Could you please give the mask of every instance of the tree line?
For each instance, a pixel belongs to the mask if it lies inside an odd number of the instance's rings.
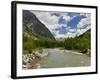
[[[35,39],[26,35],[23,35],[23,49],[29,51],[30,51],[34,50],[38,48],[38,49],[45,48],[61,48],[71,50],[78,50],[82,52],[86,52],[88,48],[89,50],[90,48],[91,43],[90,45],[91,41],[90,43],[90,31],[89,31],[84,34],[80,36],[73,38],[68,38],[61,40],[63,41],[48,39],[50,38],[43,38],[39,39],[37,38]]]

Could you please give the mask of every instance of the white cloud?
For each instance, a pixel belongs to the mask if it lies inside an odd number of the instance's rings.
[[[67,35],[67,37],[72,37],[72,38],[76,36],[77,33],[76,32],[74,33],[68,32]]]
[[[51,13],[53,12],[46,12],[34,11],[30,11],[36,15],[37,18],[38,16],[38,18],[42,23],[46,25],[47,28],[51,31],[52,31],[52,29],[56,28],[58,24],[59,17],[55,16],[51,16]]]
[[[69,17],[71,16],[63,15],[63,19],[67,20],[66,21],[66,22],[70,21],[71,18]]]
[[[51,14],[56,12],[48,12],[34,11],[30,11],[35,14],[38,19],[44,24],[45,24],[46,27],[50,30],[53,35],[54,33],[55,38],[60,38],[75,37],[77,34],[79,36],[80,35],[87,31],[89,28],[90,30],[90,25],[89,25],[86,27],[84,27],[84,25],[89,24],[91,24],[91,15],[90,14],[82,13],[79,15],[83,15],[87,17],[83,19],[82,19],[77,26],[77,29],[70,29],[70,26],[67,26],[67,22],[71,20],[73,17],[68,16],[67,13],[59,12],[59,16],[54,15],[52,16]],[[66,27],[67,31],[67,33],[65,34],[59,34],[59,31],[55,30],[57,28],[63,27],[62,26]],[[66,24],[61,24],[57,23],[59,22],[59,19],[62,15],[63,19],[67,20],[66,21]]]
[[[76,29],[69,29],[68,31],[72,33],[76,32]]]
[[[79,15],[83,15],[87,17],[83,19],[82,19],[77,26],[77,29],[69,29],[69,33],[68,31],[66,35],[68,35],[65,37],[73,37],[78,36],[84,33],[88,30],[90,29],[91,25],[88,24],[91,24],[91,14],[82,13]],[[88,25],[86,26],[84,28],[84,25]]]
[[[67,13],[61,13],[63,12],[58,13],[60,14],[59,18],[58,16],[52,16],[51,14],[55,12],[48,12],[34,11],[30,11],[35,14],[38,19],[44,24],[45,24],[48,29],[52,32],[54,31],[52,30],[62,26],[66,26],[68,20],[69,22],[70,18],[71,17],[67,16]],[[63,17],[66,21],[66,24],[58,24],[59,19],[62,15]]]
[[[55,16],[51,16],[51,12],[46,12],[34,11],[30,11],[36,15],[37,18],[38,16],[38,19],[45,23],[50,24],[51,25],[59,23],[58,22],[59,17]]]
[[[87,17],[83,19],[82,19],[77,26],[77,28],[81,29],[86,28],[83,26],[87,24],[88,25],[91,24],[91,15],[89,14],[83,14]],[[89,26],[87,26],[87,27],[88,27]]]

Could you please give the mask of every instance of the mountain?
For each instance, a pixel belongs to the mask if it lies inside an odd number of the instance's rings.
[[[88,30],[84,33],[83,34],[78,36],[80,38],[85,37],[86,38],[90,38],[91,36],[91,29]]]
[[[83,34],[74,38],[69,38],[65,39],[64,44],[64,48],[67,49],[72,50],[76,50],[82,53],[87,53],[89,49],[90,51],[91,47],[91,29],[87,31]]]
[[[34,14],[27,10],[23,10],[23,25],[25,30],[34,35],[36,35],[41,36],[46,38],[55,39],[53,35],[52,34],[44,24],[40,22],[36,16]]]

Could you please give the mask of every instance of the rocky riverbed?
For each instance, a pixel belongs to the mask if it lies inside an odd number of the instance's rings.
[[[27,69],[40,68],[40,63],[39,63],[42,58],[48,55],[48,54],[47,50],[43,49],[42,52],[34,51],[31,52],[33,53],[29,53],[23,54],[22,59],[22,60],[23,66],[22,64],[23,69]]]
[[[41,53],[41,51],[34,51],[31,53],[29,53],[23,54],[22,61],[23,59],[23,69],[30,69],[45,68],[51,68],[66,67],[71,67],[86,66],[90,66],[91,63],[90,56],[91,53],[89,49],[88,49],[87,53],[83,53],[78,51],[70,50],[62,50],[58,48],[53,48],[55,49],[50,48],[52,49],[43,49]]]

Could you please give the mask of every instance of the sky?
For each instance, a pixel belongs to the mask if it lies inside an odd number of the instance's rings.
[[[84,13],[70,12],[53,12],[39,11],[31,11],[33,10],[29,11],[36,15],[37,18],[47,27],[54,36],[56,38],[66,38],[71,37],[73,38],[82,34],[88,30],[90,29],[91,25],[91,14],[89,13]]]

